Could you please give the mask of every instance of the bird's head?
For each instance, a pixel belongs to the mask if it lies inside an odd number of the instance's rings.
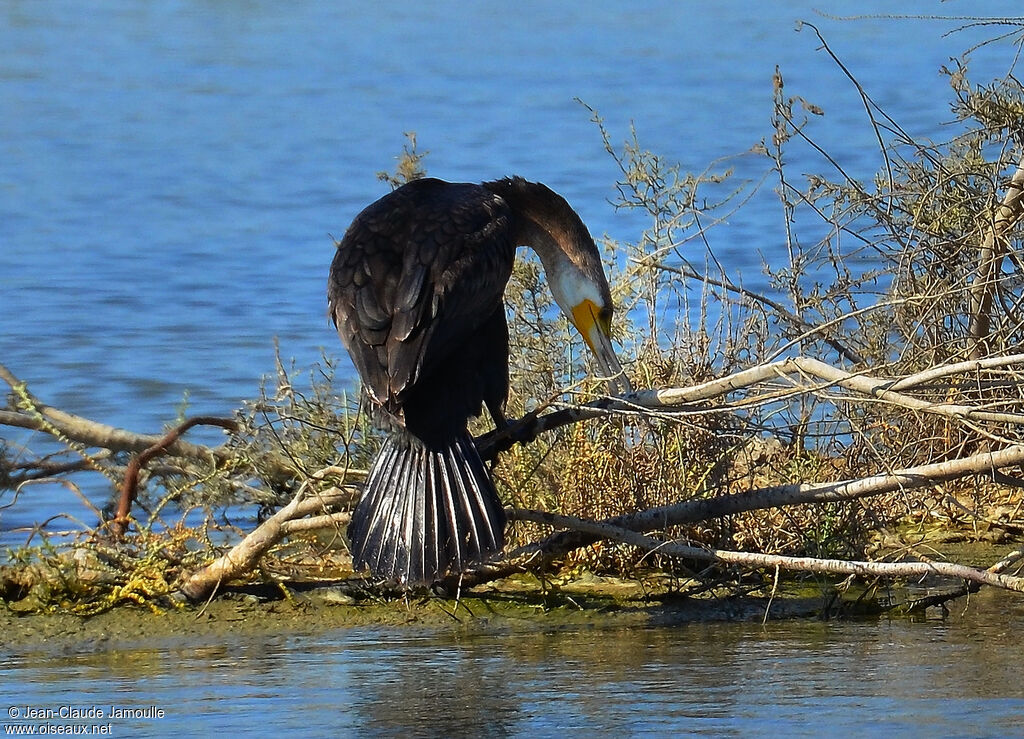
[[[591,242],[590,246],[594,264],[587,258],[582,268],[569,259],[559,261],[558,268],[545,264],[545,270],[551,290],[556,302],[571,323],[575,326],[593,355],[602,375],[608,378],[612,393],[630,392],[632,388],[617,358],[611,342],[611,329],[613,309],[609,288],[601,267],[598,252]]]

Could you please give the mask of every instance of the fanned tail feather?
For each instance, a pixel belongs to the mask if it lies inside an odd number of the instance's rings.
[[[374,577],[407,584],[432,582],[451,572],[461,571],[470,564],[483,561],[502,549],[504,542],[504,511],[489,475],[467,431],[439,449],[430,448],[403,430],[389,436],[374,461],[366,481],[362,497],[354,512],[348,529],[354,569],[368,567]]]

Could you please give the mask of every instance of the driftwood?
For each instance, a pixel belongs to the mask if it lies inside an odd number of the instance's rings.
[[[292,500],[259,526],[225,554],[186,578],[179,587],[181,594],[193,601],[207,599],[224,583],[248,574],[268,551],[288,535],[315,528],[347,525],[349,513],[325,513],[333,505],[350,502],[353,496],[352,491],[334,487],[315,493],[306,494],[308,487],[305,483]],[[309,484],[321,479],[329,473],[338,473],[333,469],[320,471],[310,478]],[[302,519],[312,515],[311,519]]]
[[[704,521],[744,512],[786,506],[843,501],[889,493],[898,490],[910,490],[972,475],[989,475],[999,468],[1024,463],[1024,445],[1018,445],[993,453],[985,453],[962,459],[916,467],[869,477],[830,483],[783,485],[709,498],[692,499],[598,522],[588,521],[583,525],[574,525],[578,520],[538,511],[508,510],[509,518],[544,523],[567,529],[511,555],[506,561],[477,568],[461,576],[462,587],[470,587],[521,572],[528,561],[532,568],[541,568],[574,550],[621,532],[640,533],[661,530],[673,526]],[[835,572],[828,561],[803,558],[784,558],[770,565],[790,569]],[[769,566],[756,564],[764,555],[752,553],[729,553],[751,566]],[[696,556],[691,553],[682,556],[699,559],[719,559],[712,554]],[[659,549],[659,553],[671,555],[680,549]],[[810,563],[815,561],[822,563],[817,570]]]
[[[538,571],[572,550],[605,538],[628,543],[665,555],[737,564],[827,573],[916,577],[926,574],[939,574],[1024,592],[1021,578],[940,562],[890,563],[849,562],[701,549],[646,537],[644,533],[748,511],[787,506],[843,501],[929,486],[945,481],[973,475],[995,476],[999,470],[1024,463],[1024,445],[1010,445],[996,451],[859,478],[827,483],[781,485],[710,498],[688,499],[686,491],[680,491],[681,502],[598,522],[541,512],[509,509],[508,518],[546,523],[565,530],[509,555],[505,560],[482,565],[447,580],[444,585],[453,592],[529,569]],[[582,420],[614,413],[663,415],[692,409],[692,403],[722,397],[767,381],[782,382],[782,392],[822,392],[835,387],[918,412],[958,419],[994,421],[1006,424],[1024,423],[1024,414],[993,412],[960,404],[928,402],[905,393],[941,377],[1024,364],[1024,353],[1011,356],[955,363],[899,379],[883,379],[846,372],[809,358],[796,358],[758,367],[693,387],[641,391],[527,417],[478,440],[484,457],[492,457],[516,443],[526,443],[545,431]],[[255,560],[288,534],[304,529],[347,524],[349,514],[325,511],[326,506],[337,501],[338,490],[332,487],[323,498],[306,498],[305,489],[289,504],[218,561],[191,577],[181,588],[190,599],[206,598],[220,583],[246,572]],[[779,398],[779,389],[745,399],[745,404]],[[314,511],[318,516],[308,524],[297,519]]]
[[[1024,192],[1024,159],[1022,159],[1010,181],[1003,199],[996,209],[991,222],[986,228],[979,252],[979,262],[970,290],[970,322],[968,328],[969,349],[972,358],[978,358],[986,354],[993,300],[998,287],[999,277],[1003,261],[1010,249],[1008,234],[1021,217]]]
[[[29,392],[26,384],[0,363],[0,379],[12,389],[13,407],[0,408],[0,426],[10,426],[43,432],[63,442],[81,455],[82,459],[74,462],[55,463],[39,460],[27,466],[22,478],[9,476],[8,483],[15,484],[44,475],[54,475],[90,468],[105,472],[99,465],[115,453],[129,453],[144,456],[140,469],[156,454],[184,461],[199,461],[216,467],[236,461],[233,450],[225,445],[211,446],[191,443],[181,438],[184,432],[197,425],[215,425],[229,431],[238,428],[233,419],[202,416],[187,420],[171,431],[162,435],[133,432],[91,420],[51,406]],[[269,484],[283,484],[295,479],[298,473],[294,463],[283,455],[270,453],[261,458],[261,466]],[[123,507],[125,495],[133,495],[133,490],[124,491],[119,509],[126,514],[128,509]]]
[[[510,519],[543,522],[564,530],[509,555],[504,560],[481,565],[444,583],[452,589],[470,587],[528,569],[537,572],[572,550],[602,538],[624,542],[664,555],[757,567],[809,570],[826,573],[916,577],[925,574],[937,574],[1022,591],[1020,577],[937,562],[891,563],[845,562],[704,549],[650,537],[647,533],[751,510],[856,499],[901,490],[909,490],[971,475],[1000,476],[1003,469],[1024,463],[1024,445],[1008,444],[1001,448],[957,459],[829,483],[782,485],[708,498],[693,499],[687,491],[680,491],[680,502],[602,521],[586,521],[538,511],[509,510]],[[884,378],[841,370],[813,358],[798,357],[762,365],[692,387],[647,390],[534,413],[478,440],[482,456],[490,459],[516,443],[527,443],[543,432],[583,420],[612,414],[666,418],[695,413],[738,409],[802,394],[845,394],[852,400],[889,403],[896,407],[964,422],[985,422],[1010,426],[1024,423],[1024,414],[918,398],[910,393],[936,380],[988,370],[1024,365],[1024,353],[953,363],[901,378]],[[30,395],[24,385],[0,364],[0,377],[12,387],[17,407],[0,412],[0,423],[36,429],[104,451],[135,451],[138,455],[125,478],[118,526],[123,530],[135,480],[143,465],[156,454],[225,463],[231,460],[226,446],[210,448],[185,442],[180,435],[194,424],[213,422],[231,429],[229,419],[195,418],[163,437],[137,434],[102,425],[52,408]],[[329,468],[304,478],[295,497],[225,554],[182,580],[178,589],[188,599],[199,600],[210,596],[223,583],[245,576],[271,548],[289,536],[303,531],[347,524],[349,514],[336,508],[353,500],[355,488],[331,486],[318,490],[330,474],[344,480],[349,470]],[[281,459],[276,469],[293,480],[301,474],[293,463]]]
[[[141,453],[159,444],[164,437],[160,435],[140,434],[90,420],[50,406],[29,393],[26,384],[19,379],[4,365],[0,364],[0,379],[9,385],[13,393],[17,407],[12,410],[0,410],[0,424],[45,432],[59,439],[66,440],[88,447],[93,447],[116,452]],[[193,444],[178,438],[165,449],[167,454],[185,458],[222,461],[228,458],[228,452],[222,448]]]
[[[726,396],[736,391],[774,380],[786,380],[788,388],[744,399],[743,406],[748,407],[763,402],[774,402],[787,395],[828,391],[832,387],[838,387],[901,407],[955,419],[1009,423],[1024,423],[1024,414],[991,412],[958,404],[923,401],[902,392],[943,377],[1024,364],[1024,353],[967,361],[945,365],[903,378],[889,379],[874,378],[864,373],[856,374],[839,369],[813,358],[797,357],[755,367],[691,387],[639,391],[612,398],[603,398],[583,406],[570,406],[541,415],[532,414],[478,440],[481,457],[489,459],[519,443],[527,443],[542,433],[568,424],[618,413],[660,416],[685,410],[694,404]],[[817,382],[809,385],[802,381],[808,378]]]
[[[539,511],[507,509],[509,520],[531,521],[565,529],[541,542],[510,554],[505,561],[483,564],[445,581],[445,587],[452,592],[493,581],[527,570],[541,570],[552,561],[576,549],[604,539],[622,542],[666,556],[712,561],[755,568],[778,568],[795,571],[910,578],[938,575],[1024,592],[1024,578],[1003,575],[1000,571],[1021,559],[1020,555],[1007,557],[997,570],[983,570],[950,563],[925,561],[892,563],[845,561],[699,548],[656,539],[642,533],[748,511],[792,505],[840,501],[917,488],[974,474],[989,474],[996,468],[1024,463],[1024,445],[962,459],[917,467],[871,477],[833,483],[776,486],[737,494],[690,500],[598,522]],[[310,499],[303,492],[215,562],[191,576],[179,589],[191,600],[205,599],[221,584],[248,572],[263,554],[288,535],[305,530],[348,525],[348,512],[324,513],[332,505],[352,498],[352,492],[331,488]],[[317,512],[311,520],[301,518]]]
[[[511,516],[518,520],[531,521],[569,530],[594,539],[606,539],[633,545],[645,551],[673,557],[738,565],[753,568],[774,568],[830,574],[904,578],[917,578],[934,575],[956,578],[1024,593],[1024,577],[1002,575],[1001,571],[1024,558],[1024,553],[1015,550],[993,568],[982,570],[953,563],[929,561],[903,562],[873,562],[785,556],[697,547],[659,539],[605,522],[599,522],[537,511],[515,510]]]

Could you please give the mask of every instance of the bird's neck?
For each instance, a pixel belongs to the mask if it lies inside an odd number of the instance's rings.
[[[516,244],[528,246],[533,249],[540,259],[546,274],[551,275],[564,271],[569,267],[571,263],[559,238],[552,230],[540,221],[526,216],[519,221],[516,236]]]
[[[596,305],[603,305],[605,302],[598,287],[570,258],[558,236],[537,222],[531,222],[518,235],[517,242],[533,249],[540,259],[548,285],[556,302],[566,316],[573,320],[573,309],[588,299]]]

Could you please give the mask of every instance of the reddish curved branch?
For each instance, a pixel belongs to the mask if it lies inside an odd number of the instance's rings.
[[[186,420],[163,436],[159,441],[134,456],[127,467],[122,485],[117,514],[111,522],[111,531],[115,537],[123,536],[128,526],[131,507],[136,498],[140,473],[146,463],[156,456],[164,453],[190,429],[198,425],[215,426],[231,431],[238,431],[238,425],[234,420],[218,417],[198,416]]]

